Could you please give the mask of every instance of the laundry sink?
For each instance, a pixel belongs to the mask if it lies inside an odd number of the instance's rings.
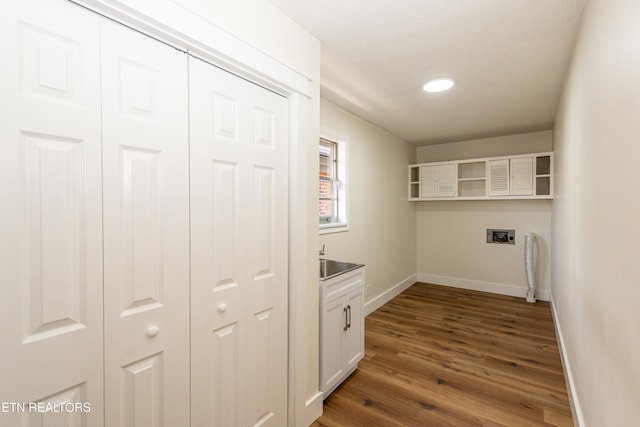
[[[331,278],[335,277],[339,275],[358,268],[363,266],[363,264],[359,264],[325,259],[319,259],[319,276],[320,280],[327,280]]]

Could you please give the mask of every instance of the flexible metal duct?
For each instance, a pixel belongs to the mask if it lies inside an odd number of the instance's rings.
[[[525,248],[524,252],[525,264],[526,275],[527,277],[528,289],[526,298],[527,302],[535,303],[536,301],[535,293],[534,250],[534,246],[536,237],[534,233],[528,232],[530,233],[525,234],[525,242],[524,244]]]

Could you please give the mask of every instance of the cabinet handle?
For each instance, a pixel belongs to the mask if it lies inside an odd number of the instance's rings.
[[[147,336],[151,338],[155,337],[159,332],[159,327],[155,325],[151,325],[153,326],[149,326],[146,331]]]
[[[343,309],[345,316],[345,326],[343,327],[343,331],[347,331],[348,327],[349,327],[348,322],[348,310],[345,306]]]
[[[347,307],[348,316],[347,317],[347,329],[351,327],[351,307],[349,304]]]

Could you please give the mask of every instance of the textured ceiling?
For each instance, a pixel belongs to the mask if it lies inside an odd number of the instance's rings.
[[[548,129],[552,126],[564,79],[569,65],[583,6],[585,0],[276,0],[269,1],[322,41],[321,95],[412,144],[424,145]],[[442,76],[452,77],[457,82],[455,88],[445,93],[427,94],[420,89],[428,79]]]

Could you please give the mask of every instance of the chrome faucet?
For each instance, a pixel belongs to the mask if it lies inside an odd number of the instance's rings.
[[[319,250],[319,254],[320,256],[324,256],[325,254],[325,245],[323,244],[321,249]]]

